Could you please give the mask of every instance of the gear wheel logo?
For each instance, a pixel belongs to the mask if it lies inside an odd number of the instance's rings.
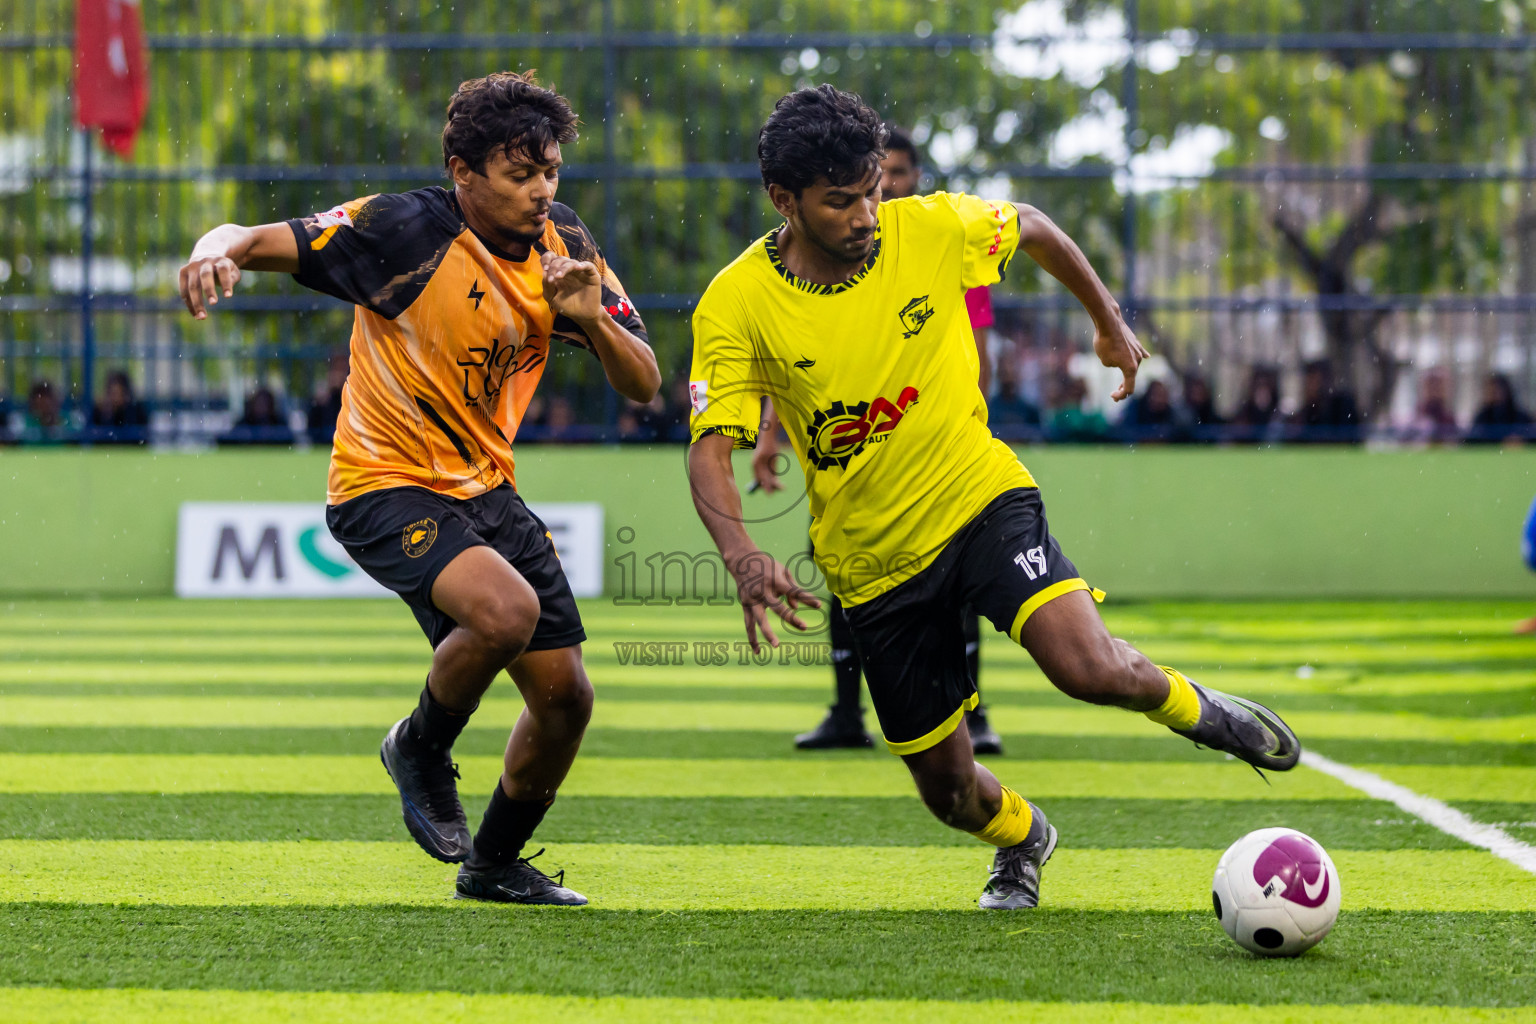
[[[851,404],[836,400],[828,409],[816,411],[807,429],[809,437],[808,457],[819,469],[846,468],[850,461],[863,450],[868,441],[869,431],[865,416],[869,406],[868,401]]]
[[[909,406],[917,403],[918,388],[907,386],[894,403],[883,397],[857,403],[833,402],[828,409],[816,411],[807,427],[808,439],[807,458],[817,469],[844,468],[871,443],[886,440],[905,414]]]

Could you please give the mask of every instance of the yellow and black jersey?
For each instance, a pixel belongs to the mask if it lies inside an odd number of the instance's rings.
[[[415,484],[454,498],[472,498],[514,477],[512,441],[548,359],[551,338],[590,349],[592,343],[572,320],[556,316],[544,298],[540,253],[550,251],[597,263],[603,274],[602,303],[619,324],[644,340],[645,327],[585,226],[570,208],[555,202],[541,239],[521,262],[479,236],[467,225],[452,191],[434,186],[401,194],[381,194],[354,200],[326,212],[289,221],[299,249],[298,283],[356,304],[349,373],[336,432],[328,485],[328,502],[333,505],[373,490]]]
[[[838,285],[819,285],[796,278],[777,256],[775,231],[758,241],[715,278],[695,311],[691,384],[693,440],[715,431],[735,438],[738,448],[755,446],[762,396],[771,398],[804,470],[812,517],[811,536],[817,562],[834,593],[850,606],[872,599],[927,566],[950,539],[992,500],[1012,488],[1035,486],[1012,450],[992,437],[978,380],[978,355],[966,307],[966,290],[999,281],[1019,241],[1017,209],[1007,202],[940,193],[883,203],[872,255],[858,274]]]

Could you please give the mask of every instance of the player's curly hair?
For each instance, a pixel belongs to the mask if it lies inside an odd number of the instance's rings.
[[[888,140],[888,130],[878,114],[856,95],[825,85],[801,89],[782,97],[759,132],[757,150],[760,172],[765,188],[776,183],[797,195],[823,177],[836,187],[858,182],[877,172]]]
[[[538,84],[533,69],[525,72],[500,72],[461,83],[450,100],[442,136],[444,167],[454,155],[460,157],[474,172],[483,174],[489,157],[500,148],[509,158],[520,157],[539,163],[551,143],[568,144],[576,140],[578,119],[566,98]]]

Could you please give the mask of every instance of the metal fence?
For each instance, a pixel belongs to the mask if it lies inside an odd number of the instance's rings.
[[[70,51],[66,9],[42,0],[11,2],[0,45],[0,206],[11,229],[0,241],[0,406],[13,428],[26,426],[27,391],[40,379],[55,382],[69,438],[112,440],[85,427],[108,371],[124,370],[152,414],[147,436],[160,443],[205,443],[228,429],[252,391],[265,386],[296,429],[349,333],[349,310],[275,275],[255,275],[203,325],[180,314],[173,273],[200,232],[222,221],[261,222],[323,209],[349,197],[442,181],[436,141],[443,105],[459,80],[504,67],[535,67],[585,115],[584,137],[569,149],[561,197],[592,223],[647,319],[669,383],[686,372],[689,309],[712,274],[773,222],[753,162],[754,131],[778,94],[809,80],[863,92],[890,117],[916,126],[934,186],[1005,193],[1043,208],[1085,246],[1140,332],[1163,357],[1154,373],[1205,376],[1229,419],[1256,375],[1273,371],[1283,408],[1297,405],[1304,364],[1319,356],[1360,361],[1369,433],[1433,438],[1413,423],[1430,367],[1464,428],[1493,373],[1503,373],[1522,402],[1536,394],[1536,133],[1529,132],[1536,36],[1523,32],[1201,32],[1152,24],[1125,0],[1112,34],[1076,23],[1034,35],[989,9],[901,2],[861,5],[861,15],[749,3],[736,14],[694,3],[494,4],[473,12],[427,4],[334,2],[317,22],[312,7],[145,0],[152,69],[151,114],[133,164],[105,159],[69,121]],[[1180,140],[1155,135],[1181,100],[1164,75],[1169,54],[1189,65],[1319,55],[1319,67],[1471,55],[1512,106],[1512,138],[1466,163],[1441,163],[1408,146],[1386,159],[1344,142],[1322,162],[1261,159],[1196,167],[1159,164]],[[1020,266],[994,297],[1000,320],[991,345],[1001,381],[1047,417],[1013,424],[1018,437],[1051,435],[1049,409],[1073,402],[1052,390],[1071,375],[1083,379],[1090,411],[1104,390],[1084,357],[1091,325],[1055,282]],[[1323,294],[1297,268],[1306,259],[1284,239],[1348,221],[1376,198],[1382,220],[1416,208],[1467,224],[1470,272],[1407,271],[1412,251],[1375,260],[1414,288],[1391,291],[1362,280]],[[552,360],[542,392],[573,424],[544,430],[575,439],[615,437],[630,420],[588,357],[570,352]],[[1043,123],[1052,95],[1083,124],[1100,109],[1099,152],[1061,153],[1062,123]],[[1098,47],[1098,80],[1073,82],[1070,55]],[[1423,245],[1455,244],[1456,231],[1430,228]],[[1235,435],[1248,440],[1291,436],[1276,425]],[[1229,432],[1188,429],[1179,437],[1225,438]],[[676,409],[649,418],[664,435]]]

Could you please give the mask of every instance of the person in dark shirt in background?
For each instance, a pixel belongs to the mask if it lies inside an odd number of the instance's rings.
[[[146,406],[135,398],[130,378],[124,370],[119,369],[108,372],[103,390],[103,397],[92,410],[90,440],[99,444],[143,444],[147,442],[149,415]]]
[[[1189,373],[1183,379],[1183,397],[1191,422],[1193,440],[1204,442],[1221,440],[1226,421],[1215,409],[1213,394],[1207,380],[1199,374]]]
[[[1433,443],[1456,443],[1461,435],[1453,409],[1450,374],[1444,366],[1428,367],[1421,373],[1418,381],[1419,397],[1413,420],[1408,431],[1408,439]]]
[[[1041,416],[1039,409],[1020,394],[1017,378],[1012,374],[999,372],[997,391],[988,401],[988,425],[993,428],[994,435],[1006,439],[1032,439],[1040,436]]]
[[[50,380],[40,379],[35,381],[29,391],[27,406],[18,440],[28,444],[59,444],[69,439],[69,424],[62,411],[62,405],[56,388]]]
[[[1475,415],[1466,439],[1470,443],[1498,443],[1513,439],[1522,440],[1536,437],[1532,416],[1516,402],[1512,383],[1506,375],[1492,372],[1485,381],[1483,403]]]
[[[1326,359],[1308,361],[1303,368],[1303,393],[1298,410],[1289,420],[1286,440],[1307,443],[1352,443],[1360,440],[1360,419],[1354,395],[1348,391],[1336,388],[1332,364]]]
[[[246,397],[242,415],[232,428],[217,438],[217,443],[221,445],[293,445],[295,438],[292,430],[278,409],[276,398],[269,388],[261,386]]]
[[[1129,443],[1152,443],[1182,440],[1186,435],[1183,420],[1173,402],[1170,390],[1164,381],[1154,380],[1148,383],[1144,393],[1132,400],[1119,424],[1119,435]]]
[[[324,389],[318,393],[309,408],[307,416],[307,433],[311,442],[318,445],[330,445],[333,441],[342,406],[343,389],[350,370],[349,352],[344,349],[332,353],[327,362],[327,376]]]
[[[1279,382],[1276,370],[1266,366],[1254,366],[1251,371],[1245,397],[1233,419],[1231,435],[1234,440],[1255,443],[1266,440],[1278,414],[1279,398]]]

